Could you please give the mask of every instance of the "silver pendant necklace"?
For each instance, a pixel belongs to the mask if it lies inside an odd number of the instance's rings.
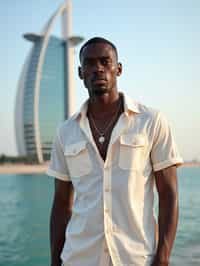
[[[106,139],[105,140],[105,135],[107,131],[113,123],[117,117],[119,113],[121,105],[121,101],[120,101],[118,110],[117,111],[115,116],[110,121],[106,126],[103,131],[100,131],[97,127],[95,123],[94,119],[90,113],[90,117],[91,121],[92,122],[95,129],[99,135],[98,140],[99,143],[102,144],[104,143]]]
[[[105,140],[105,138],[102,134],[98,139],[99,143],[103,144]]]

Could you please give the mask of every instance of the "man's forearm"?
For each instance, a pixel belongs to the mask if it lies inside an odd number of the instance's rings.
[[[168,266],[169,264],[169,260],[172,248],[176,233],[178,218],[178,199],[177,195],[169,195],[169,193],[166,193],[166,195],[162,195],[161,199],[159,201],[159,219],[158,217],[159,234],[157,251],[153,264],[153,266]]]
[[[51,214],[50,225],[50,235],[51,255],[51,266],[59,266],[61,265],[61,261],[60,256],[64,243],[65,239],[65,233],[66,227],[71,217],[71,211],[61,207],[62,206],[57,206],[57,205],[54,201]]]

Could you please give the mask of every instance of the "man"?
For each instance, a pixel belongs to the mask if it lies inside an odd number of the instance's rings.
[[[137,103],[119,91],[117,87],[117,78],[122,72],[122,66],[119,62],[116,47],[110,42],[102,38],[93,38],[84,44],[80,51],[80,60],[79,75],[88,91],[89,98],[77,113],[66,121],[59,129],[54,142],[48,174],[55,177],[55,193],[52,210],[50,227],[51,245],[51,257],[53,266],[63,265],[68,266],[150,266],[168,266],[170,255],[175,236],[178,218],[178,200],[176,166],[182,163],[167,122],[161,113]],[[153,192],[154,182],[158,191],[159,203],[158,233],[153,210]]]

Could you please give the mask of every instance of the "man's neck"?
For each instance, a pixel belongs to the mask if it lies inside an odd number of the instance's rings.
[[[99,117],[103,116],[107,113],[111,113],[114,112],[119,105],[120,97],[120,95],[117,91],[116,93],[112,95],[108,94],[104,94],[100,96],[94,97],[90,97],[89,102],[88,108],[88,112],[90,112],[94,115],[93,116]]]

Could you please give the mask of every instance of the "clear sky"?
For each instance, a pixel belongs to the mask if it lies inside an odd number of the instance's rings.
[[[73,0],[73,34],[83,36],[87,39],[96,36],[103,36],[116,44],[119,52],[119,60],[124,65],[123,74],[119,79],[119,88],[127,93],[136,100],[162,111],[167,115],[183,158],[187,160],[196,158],[200,159],[200,52],[200,0],[169,0],[165,1],[147,0],[125,0],[121,1],[111,0],[94,1],[90,0]],[[35,0],[8,0],[0,2],[0,30],[1,34],[0,43],[0,118],[1,125],[0,136],[0,154],[16,155],[16,149],[14,131],[14,106],[18,79],[26,56],[31,47],[31,43],[22,38],[22,34],[28,32],[39,33],[48,19],[63,1]],[[87,92],[76,76],[76,102],[77,109],[87,97]],[[59,35],[59,21],[55,28],[55,33]],[[76,56],[78,57],[79,46],[76,50]],[[76,59],[76,69],[79,63]]]

